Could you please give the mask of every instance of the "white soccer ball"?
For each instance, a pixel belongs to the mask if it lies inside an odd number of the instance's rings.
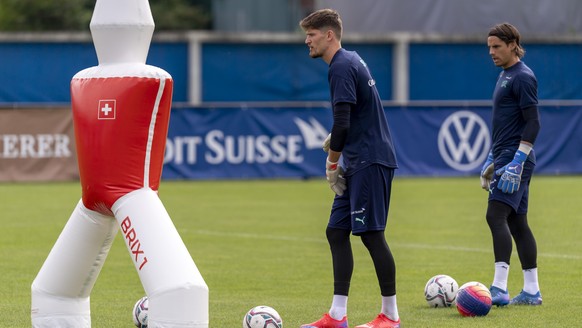
[[[133,313],[133,321],[136,327],[143,328],[148,328],[148,299],[146,295],[136,302],[133,308],[132,315]]]
[[[424,292],[425,298],[429,306],[434,308],[439,307],[449,307],[454,304],[458,290],[458,285],[456,281],[450,276],[441,274],[442,275],[437,275],[430,278],[425,286]]]
[[[283,324],[282,320],[280,316],[276,310],[268,306],[258,306],[249,310],[244,316],[243,321],[242,328],[282,328]]]

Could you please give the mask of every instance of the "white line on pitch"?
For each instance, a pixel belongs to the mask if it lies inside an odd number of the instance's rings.
[[[226,237],[234,237],[250,239],[276,240],[281,241],[292,241],[318,243],[327,243],[326,238],[314,238],[298,237],[279,235],[266,235],[250,233],[221,232],[206,230],[195,230],[192,232],[202,235],[210,235]],[[391,246],[407,248],[422,249],[432,249],[450,251],[456,251],[482,253],[488,253],[493,252],[489,249],[475,248],[440,245],[419,244],[405,243],[389,243]],[[580,255],[546,253],[538,253],[539,257],[576,260],[582,260],[582,256]]]
[[[462,247],[439,245],[415,244],[395,243],[396,246],[408,248],[429,249],[447,250],[454,251],[476,252],[479,253],[488,253],[493,252],[488,249],[474,248]],[[582,256],[578,255],[563,254],[543,253],[538,253],[538,256],[542,257],[553,258],[565,259],[582,260]]]

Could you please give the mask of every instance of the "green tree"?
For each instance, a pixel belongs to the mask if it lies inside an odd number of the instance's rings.
[[[0,30],[7,31],[44,31],[75,30],[86,29],[91,16],[91,11],[87,10],[91,1],[67,0],[53,0],[49,1],[27,0],[0,0]]]
[[[210,1],[206,0],[199,1],[187,0],[150,0],[150,5],[156,26],[156,30],[191,30],[210,29],[212,18]]]
[[[31,0],[0,0],[0,31],[71,31],[88,30],[90,21],[96,0],[51,0],[47,1]],[[156,30],[177,30],[210,29],[212,25],[211,0],[150,0],[150,5],[156,26]]]

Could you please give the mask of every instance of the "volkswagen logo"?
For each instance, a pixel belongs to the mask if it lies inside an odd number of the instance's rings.
[[[461,171],[470,171],[480,167],[487,157],[491,144],[489,129],[487,125],[481,117],[470,111],[458,111],[447,117],[440,128],[438,136],[438,144],[439,152],[444,161],[452,168]]]

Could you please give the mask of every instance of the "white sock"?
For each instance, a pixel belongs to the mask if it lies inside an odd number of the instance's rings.
[[[531,294],[536,294],[539,290],[538,276],[537,272],[537,268],[532,268],[534,269],[523,270],[524,280],[524,285],[523,290],[528,293]]]
[[[382,307],[381,312],[387,316],[390,319],[394,321],[398,321],[400,319],[399,318],[396,299],[396,295],[392,295],[394,296],[382,296]]]
[[[509,264],[508,264],[504,262],[495,262],[495,270],[494,279],[492,285],[505,291],[507,291],[507,286],[509,271]]]
[[[334,319],[338,320],[342,320],[345,315],[346,317],[347,313],[347,306],[348,296],[340,295],[334,295],[331,307],[329,311],[329,315]]]

